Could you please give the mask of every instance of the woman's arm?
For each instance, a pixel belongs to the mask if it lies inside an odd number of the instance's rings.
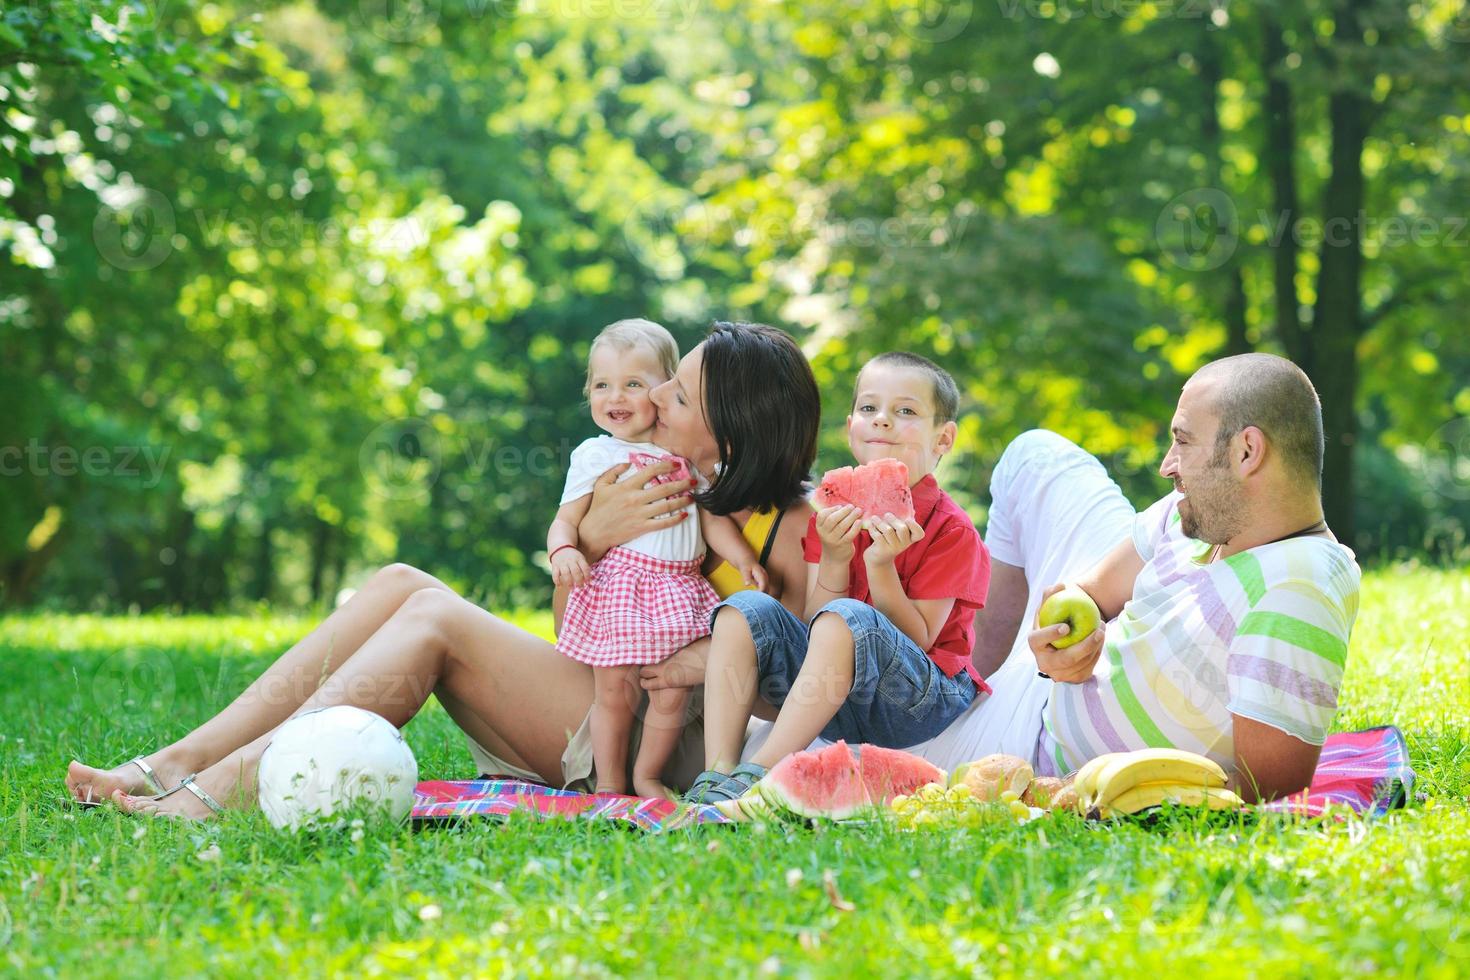
[[[669,527],[687,517],[688,493],[694,486],[692,479],[645,485],[655,477],[673,472],[673,463],[661,462],[638,471],[636,475],[624,481],[618,479],[631,465],[626,463],[611,468],[600,477],[594,486],[589,507],[579,526],[580,549],[589,562],[596,562],[611,548],[631,541],[645,533]]]
[[[765,592],[768,586],[768,576],[759,563],[757,554],[732,518],[713,514],[700,508],[699,513],[702,534],[709,548],[739,571],[745,584]]]
[[[787,509],[783,516],[765,566],[769,579],[769,593],[800,618],[804,613],[807,566],[802,554],[802,538],[813,508],[803,500]],[[673,687],[693,688],[704,683],[704,673],[708,655],[709,637],[704,637],[690,643],[667,660],[641,668],[640,677],[643,688],[649,690]],[[758,699],[755,711],[757,717],[773,720],[764,713],[766,703]]]

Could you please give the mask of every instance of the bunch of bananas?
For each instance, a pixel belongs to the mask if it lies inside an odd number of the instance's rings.
[[[1105,754],[1090,761],[1078,771],[1073,781],[1079,813],[1104,817],[1136,813],[1168,802],[1180,805],[1206,807],[1213,810],[1236,809],[1245,805],[1236,794],[1225,788],[1228,776],[1220,766],[1206,757],[1174,749],[1149,749],[1130,752]]]
[[[934,825],[973,827],[1005,823],[1023,823],[1033,818],[1033,813],[1016,792],[1009,790],[1000,793],[998,802],[980,799],[964,784],[947,787],[937,782],[925,784],[911,795],[899,795],[889,804],[900,828],[911,829]]]

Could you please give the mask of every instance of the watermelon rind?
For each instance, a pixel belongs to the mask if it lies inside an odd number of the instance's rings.
[[[813,820],[832,819],[822,812],[809,810],[797,804],[777,787],[766,779],[762,779],[753,786],[764,805],[763,817],[774,818],[789,822],[806,824]]]

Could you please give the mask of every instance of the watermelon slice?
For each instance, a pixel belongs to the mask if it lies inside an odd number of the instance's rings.
[[[889,512],[902,519],[912,519],[915,515],[906,465],[900,460],[885,458],[855,467],[848,466],[827,471],[814,495],[814,503],[819,509],[851,503],[860,508],[864,518],[879,518]]]
[[[649,484],[659,484],[693,479],[687,462],[683,458],[672,454],[656,455],[638,451],[629,453],[629,461],[634,469],[641,469],[665,462],[670,462],[674,464],[675,468],[671,473],[655,476]]]
[[[858,754],[860,774],[872,804],[887,807],[895,796],[911,794],[924,785],[932,782],[945,783],[946,775],[943,770],[923,759],[906,752],[870,744],[854,745],[854,751]]]
[[[869,809],[869,797],[859,772],[856,758],[846,743],[841,740],[820,750],[793,753],[776,764],[757,784],[764,799],[774,810],[811,819],[845,820],[862,814]]]
[[[928,782],[945,782],[945,773],[928,762],[906,752],[865,744],[850,747],[842,740],[820,750],[794,753],[777,763],[752,789],[774,815],[791,815],[803,818],[839,821],[867,816],[876,808],[887,806],[896,795],[910,793]],[[741,807],[747,817],[758,816],[758,808]]]

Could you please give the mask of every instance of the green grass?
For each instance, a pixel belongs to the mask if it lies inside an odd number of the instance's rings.
[[[479,823],[455,830],[372,829],[366,836],[299,839],[274,832],[257,811],[194,826],[129,819],[110,809],[76,814],[56,806],[68,757],[113,764],[187,730],[224,703],[307,627],[301,620],[33,617],[0,622],[0,972],[262,976],[269,972],[578,975],[720,971],[852,976],[1135,972],[1138,976],[1277,971],[1287,976],[1374,972],[1455,977],[1469,972],[1470,792],[1470,575],[1402,567],[1368,575],[1337,727],[1396,722],[1407,732],[1426,797],[1387,819],[1321,824],[1172,815],[1154,826],[1090,826],[1069,817],[1015,827],[904,835],[882,827],[830,829],[699,828],[663,837],[589,824]],[[472,776],[468,754],[444,712],[433,704],[406,729],[425,778]],[[829,870],[854,911],[835,908],[821,882]]]

